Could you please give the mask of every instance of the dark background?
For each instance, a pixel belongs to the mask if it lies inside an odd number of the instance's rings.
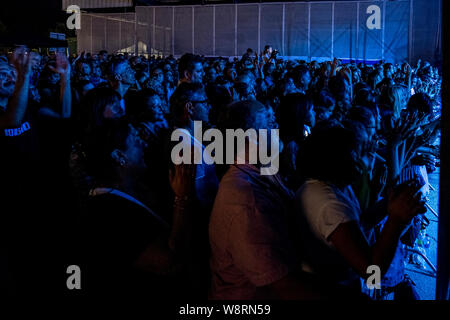
[[[30,0],[3,0],[0,4],[0,32],[10,34],[38,34],[47,33],[50,29],[54,29],[58,27],[58,24],[64,24],[67,15],[61,8],[61,0],[46,0],[42,1]]]

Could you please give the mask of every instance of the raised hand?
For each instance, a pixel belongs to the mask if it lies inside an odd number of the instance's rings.
[[[81,54],[77,55],[78,56],[74,59],[73,64],[77,61],[82,58],[85,59],[85,52],[84,50]]]
[[[71,70],[69,61],[64,53],[58,52],[56,55],[56,67],[50,66],[49,65],[50,70],[59,74],[63,77],[67,77],[70,76],[70,70]]]
[[[423,200],[421,199],[422,195],[419,191],[421,189],[422,185],[416,181],[408,181],[398,186],[391,192],[389,196],[388,207],[388,211],[389,217],[398,223],[406,226],[410,222],[412,218],[418,214],[426,212],[425,204]]]
[[[12,60],[12,63],[17,71],[18,79],[22,79],[26,77],[31,75],[32,67],[32,54],[28,52],[28,48],[24,46],[20,46],[14,50],[11,60]]]
[[[404,72],[406,76],[407,77],[411,76],[413,72],[413,71],[411,67],[407,62],[405,65]]]
[[[416,72],[420,67],[421,65],[421,59],[418,59],[417,64]]]
[[[399,145],[403,141],[404,141],[412,136],[416,130],[421,119],[417,116],[417,112],[408,113],[407,117],[396,119],[398,120],[391,119],[390,126],[388,130],[388,138],[392,145]]]
[[[332,62],[331,65],[334,69],[335,68],[340,65],[340,61],[335,57]]]

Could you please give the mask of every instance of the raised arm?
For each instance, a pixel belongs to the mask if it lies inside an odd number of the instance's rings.
[[[195,176],[195,165],[190,165],[182,164],[175,167],[174,171],[170,172],[169,179],[171,187],[175,194],[173,213],[173,222],[169,234],[161,233],[160,237],[155,241],[147,246],[135,263],[136,267],[142,270],[168,276],[173,275],[186,268],[191,247],[192,226],[191,197]]]
[[[52,115],[55,117],[64,118],[70,118],[71,114],[72,104],[72,96],[70,80],[71,76],[71,69],[70,64],[65,54],[58,52],[56,58],[56,67],[48,66],[52,71],[58,73],[61,79],[60,82],[60,93],[61,113]]]
[[[405,163],[407,152],[405,144],[408,139],[413,135],[414,131],[417,127],[417,120],[414,114],[408,114],[407,118],[400,118],[396,120],[390,119],[392,120],[386,124],[390,126],[387,128],[388,155],[388,159],[387,157],[389,172],[388,181],[388,185],[392,185],[401,171]]]
[[[337,250],[354,270],[363,278],[367,278],[367,268],[371,265],[375,265],[379,267],[383,276],[386,273],[393,259],[398,243],[400,237],[407,226],[415,215],[426,212],[424,204],[420,199],[420,193],[418,192],[421,186],[418,184],[409,182],[397,187],[390,195],[388,205],[388,218],[383,228],[381,235],[373,247],[369,246],[356,222],[353,221],[341,224],[336,229],[329,237],[329,239]]]
[[[14,91],[8,102],[5,113],[0,118],[0,128],[2,129],[16,127],[20,126],[23,120],[27,108],[29,92],[32,63],[32,55],[28,52],[26,47],[19,47],[14,52],[12,58],[12,62],[17,72],[16,82]]]

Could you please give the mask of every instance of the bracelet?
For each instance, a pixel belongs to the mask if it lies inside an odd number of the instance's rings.
[[[190,199],[191,198],[187,195],[181,197],[176,195],[175,196],[174,201],[176,202],[189,201]]]

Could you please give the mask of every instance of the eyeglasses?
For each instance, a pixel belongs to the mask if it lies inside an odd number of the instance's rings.
[[[9,72],[0,72],[0,78],[5,78],[5,79],[9,77],[11,74],[11,72],[7,71]]]

